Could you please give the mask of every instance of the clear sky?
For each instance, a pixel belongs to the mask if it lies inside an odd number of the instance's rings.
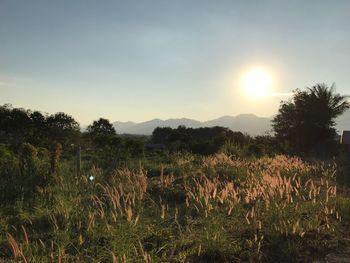
[[[319,0],[262,1],[152,0],[99,1],[77,0],[42,1],[34,0],[0,0],[0,104],[10,103],[17,107],[36,109],[51,113],[63,111],[71,115],[84,125],[100,117],[108,118],[112,121],[143,121],[155,118],[166,118],[186,117],[201,120],[211,119],[224,115],[236,115],[242,113],[253,113],[259,116],[271,116],[277,112],[280,100],[286,99],[294,88],[304,88],[319,82],[336,83],[338,93],[350,94],[350,0],[325,1]],[[273,80],[272,88],[274,96],[252,97],[243,92],[240,81],[242,74],[252,67],[260,67],[267,71]]]

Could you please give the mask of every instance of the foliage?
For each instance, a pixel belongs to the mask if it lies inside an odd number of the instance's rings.
[[[33,178],[34,198],[22,197],[22,192],[17,192],[12,203],[1,199],[0,208],[2,216],[0,222],[0,258],[28,262],[196,262],[221,262],[244,261],[256,262],[311,261],[338,247],[339,241],[350,222],[348,217],[350,198],[338,194],[335,180],[336,166],[331,163],[307,163],[298,158],[281,155],[250,160],[231,157],[224,154],[211,155],[206,157],[188,154],[173,154],[156,159],[152,156],[132,159],[113,170],[106,170],[85,164],[81,176],[75,177],[71,160],[61,160],[57,173],[39,185],[39,179],[49,168],[49,158],[44,159],[41,150],[27,144],[22,146],[18,155],[6,146],[0,145],[0,171],[3,176],[6,171],[19,176],[15,181],[4,181],[7,187],[14,182],[19,183],[24,177]],[[22,185],[29,189],[30,184]]]
[[[95,137],[98,136],[112,136],[116,135],[116,132],[112,124],[106,119],[101,118],[98,120],[93,122],[93,124],[88,126],[87,130],[88,134]]]
[[[47,150],[40,148],[38,149],[28,143],[23,143],[20,147],[18,155],[13,152],[6,146],[0,144],[0,178],[1,182],[0,191],[0,201],[12,206],[17,202],[23,202],[23,200],[27,200],[27,205],[31,205],[35,198],[35,197],[43,188],[48,183],[49,161]]]
[[[109,121],[101,118],[89,125],[86,132],[79,131],[79,124],[69,115],[62,113],[47,115],[6,105],[0,107],[0,260],[31,262],[229,262],[237,261],[256,262],[309,262],[322,257],[328,252],[340,247],[350,225],[350,200],[347,187],[338,184],[349,181],[348,151],[339,148],[336,162],[306,161],[296,157],[280,154],[293,152],[300,153],[322,146],[334,135],[334,119],[350,106],[344,97],[334,93],[334,89],[320,84],[304,92],[296,91],[292,102],[283,102],[273,123],[276,136],[266,135],[253,137],[221,127],[192,129],[180,125],[177,129],[165,128],[155,128],[151,138],[134,136],[119,136]],[[76,170],[76,147],[81,147],[82,171],[77,175]]]
[[[10,105],[0,106],[0,143],[2,143],[19,146],[20,145],[27,142],[39,147],[49,147],[52,141],[60,142],[64,147],[68,147],[71,143],[78,143],[80,134],[79,125],[72,117],[64,113],[58,113],[48,116],[46,116],[36,110],[34,112],[20,108],[14,108]]]
[[[242,143],[238,143],[230,140],[225,142],[223,146],[221,147],[220,151],[228,155],[232,155],[237,157],[246,158],[254,157],[271,156],[285,152],[277,141],[275,137],[268,135],[264,135],[253,137],[255,138],[245,135],[245,139]]]
[[[277,115],[272,121],[272,125],[276,135],[277,140],[284,145],[285,149],[294,153],[308,153],[311,151],[319,150],[328,142],[334,140],[336,133],[334,119],[340,115],[350,107],[350,105],[346,100],[347,97],[336,93],[334,84],[330,87],[324,84],[318,84],[305,91],[295,90],[292,101],[282,102]]]
[[[216,153],[227,141],[231,141],[242,147],[247,137],[240,132],[234,132],[226,128],[221,127],[203,128],[187,128],[184,126],[180,126],[176,129],[172,129],[168,127],[163,128],[159,127],[154,130],[152,134],[152,141],[155,143],[163,144],[172,151],[189,151],[198,154],[202,154],[206,155]]]
[[[50,141],[55,141],[61,143],[65,147],[71,144],[77,144],[79,141],[80,130],[79,125],[72,117],[64,113],[60,112],[50,116],[46,120]]]

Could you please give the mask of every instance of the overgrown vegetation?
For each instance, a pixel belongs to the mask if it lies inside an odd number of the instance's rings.
[[[333,100],[331,106],[337,106],[345,97],[333,97],[334,90],[323,87],[303,93],[296,92],[295,100],[286,106],[293,108],[289,113],[298,117],[288,119],[284,114],[284,103],[273,124],[282,130],[275,129],[276,136],[268,135],[253,137],[221,127],[193,129],[181,126],[176,129],[166,128],[157,128],[151,137],[120,136],[109,121],[102,118],[93,122],[83,133],[74,118],[62,113],[48,115],[5,105],[0,108],[0,259],[18,262],[258,262],[307,262],[324,257],[327,253],[345,246],[350,228],[349,165],[348,150],[339,146],[334,139],[333,119],[349,106],[345,102],[335,114],[315,120],[318,125],[297,122],[303,116],[315,116],[297,103],[303,100],[304,105],[312,96],[312,101],[327,102],[318,104],[319,110]],[[307,127],[317,131],[317,127],[325,132],[306,146],[301,127]],[[284,134],[289,124],[302,140],[294,140],[292,133]],[[312,148],[327,150],[329,154],[314,155]],[[317,96],[329,99],[316,100]],[[314,96],[312,91],[320,93]],[[285,126],[278,126],[281,121]]]
[[[339,246],[349,223],[350,198],[337,195],[335,164],[303,162],[298,158],[291,158],[281,155],[249,160],[230,157],[224,154],[202,157],[189,154],[170,154],[158,160],[140,159],[140,163],[131,162],[110,172],[86,164],[81,176],[76,176],[69,161],[60,162],[58,172],[47,177],[48,164],[46,156],[39,156],[33,148],[18,156],[2,147],[1,158],[1,179],[11,180],[13,189],[7,189],[7,194],[1,196],[1,223],[0,257],[6,259],[16,259],[28,262],[66,261],[81,262],[189,261],[194,262],[271,261],[307,261],[318,258]]]

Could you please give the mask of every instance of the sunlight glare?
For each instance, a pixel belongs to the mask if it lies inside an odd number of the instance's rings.
[[[260,68],[255,68],[257,69],[252,69],[246,72],[242,77],[241,83],[243,88],[248,95],[252,97],[260,97],[267,96],[270,94],[272,86],[272,78],[270,74],[265,70]]]

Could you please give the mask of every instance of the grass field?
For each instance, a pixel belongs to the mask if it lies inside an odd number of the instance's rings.
[[[324,257],[328,253],[346,245],[344,241],[350,228],[350,199],[343,188],[336,183],[337,167],[331,163],[312,162],[308,163],[296,158],[278,155],[273,158],[249,159],[238,159],[222,154],[204,157],[187,154],[172,154],[156,160],[146,158],[127,162],[114,171],[104,171],[96,167],[85,168],[80,176],[75,175],[73,162],[61,162],[57,175],[47,176],[48,166],[45,160],[36,160],[32,164],[24,163],[20,172],[21,164],[14,160],[3,161],[1,169],[12,169],[10,174],[18,174],[19,189],[28,188],[21,197],[13,199],[13,203],[1,203],[0,234],[0,258],[11,261],[32,262],[241,262],[307,262]]]

